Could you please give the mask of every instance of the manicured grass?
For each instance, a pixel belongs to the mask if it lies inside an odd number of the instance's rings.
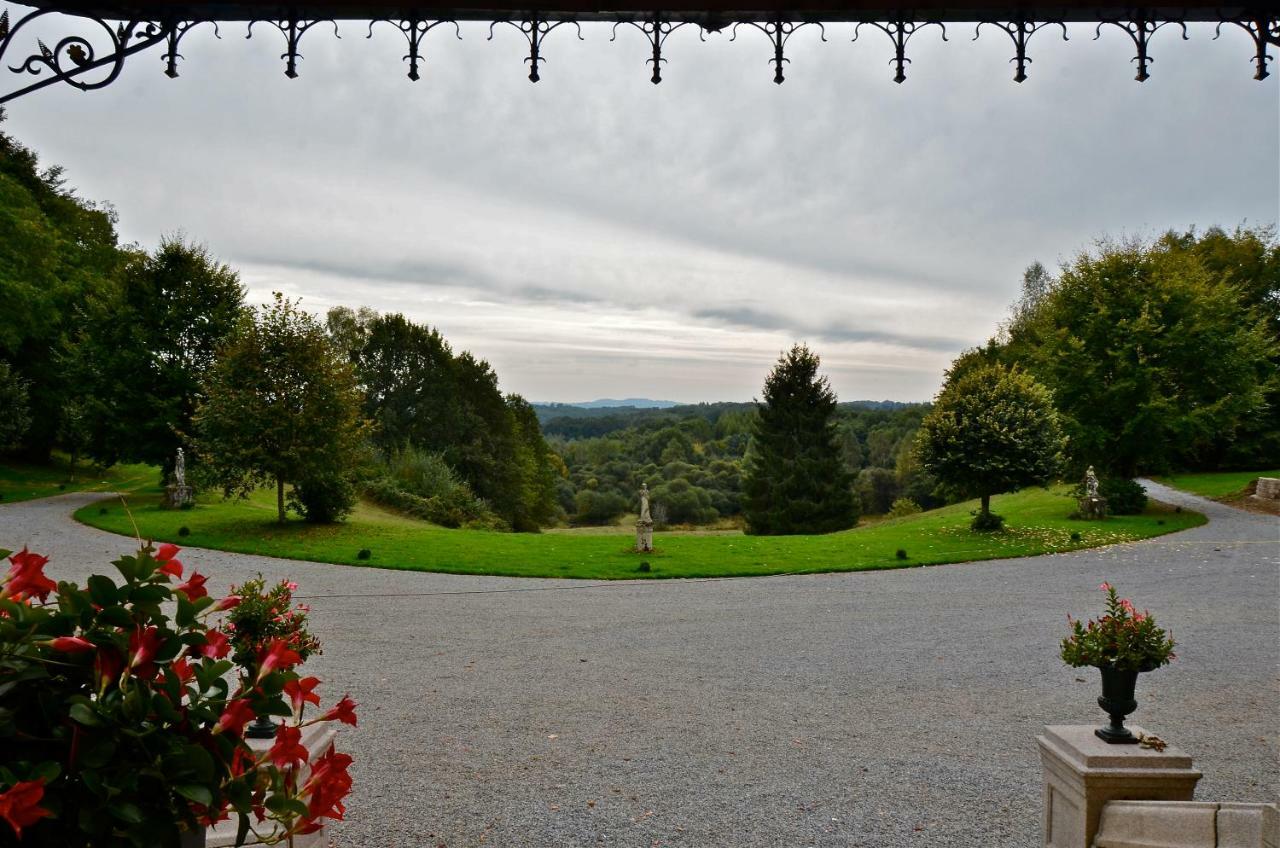
[[[297,520],[277,525],[272,494],[264,491],[248,501],[225,502],[207,498],[190,511],[159,510],[157,494],[142,494],[131,499],[132,521],[119,501],[106,501],[80,509],[75,517],[86,524],[133,536],[133,520],[144,537],[194,546],[288,558],[399,569],[494,575],[604,579],[735,576],[877,569],[1032,555],[1136,540],[1202,524],[1206,519],[1196,513],[1155,506],[1144,515],[1111,518],[1103,522],[1075,521],[1066,517],[1076,506],[1063,486],[1052,491],[1037,489],[993,498],[993,508],[1009,520],[1009,530],[985,535],[968,531],[972,502],[826,536],[756,537],[737,534],[657,533],[655,554],[638,555],[629,551],[635,537],[630,532],[518,534],[441,528],[362,504],[346,522],[331,526],[309,526]],[[361,548],[370,548],[373,557],[366,561],[356,559]],[[895,558],[899,547],[908,553],[906,561]],[[637,571],[644,560],[651,564],[650,572]],[[183,538],[177,531],[185,525],[191,532]]]
[[[1155,478],[1158,482],[1208,498],[1222,498],[1241,493],[1248,484],[1258,477],[1280,477],[1280,469],[1252,471],[1206,472],[1177,474]]]
[[[6,463],[0,466],[0,504],[28,500],[76,491],[117,491],[130,492],[149,485],[157,485],[159,471],[155,467],[143,465],[119,465],[106,469],[95,468],[82,462],[77,465],[73,480],[67,456],[55,454],[50,464],[40,465]]]

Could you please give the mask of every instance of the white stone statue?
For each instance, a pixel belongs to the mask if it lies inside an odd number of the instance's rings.
[[[1090,465],[1086,471],[1085,482],[1087,497],[1092,498],[1097,498],[1099,482],[1092,465]]]
[[[640,511],[639,520],[642,522],[651,522],[649,491],[646,484],[642,484],[640,492]]]
[[[180,489],[186,487],[185,472],[185,459],[183,447],[179,447],[177,450],[174,472],[174,485]]]

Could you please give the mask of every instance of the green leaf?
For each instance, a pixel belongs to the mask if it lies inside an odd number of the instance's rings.
[[[101,725],[101,719],[91,707],[84,703],[74,703],[70,709],[69,713],[72,719],[81,724],[87,726],[92,727]]]
[[[115,605],[117,600],[116,586],[110,578],[104,575],[93,575],[88,578],[87,584],[90,595],[94,603],[104,608]]]
[[[190,800],[209,808],[213,803],[213,794],[206,786],[199,784],[176,784],[173,788],[177,793]]]
[[[127,801],[117,801],[110,806],[111,813],[122,820],[131,824],[140,824],[143,820],[143,814],[141,810],[137,805]]]

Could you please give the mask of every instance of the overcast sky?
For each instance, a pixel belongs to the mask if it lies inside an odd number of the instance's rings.
[[[340,41],[319,26],[303,40],[299,79],[284,78],[280,35],[261,25],[247,41],[241,24],[194,32],[184,43],[180,79],[168,80],[156,51],[133,58],[120,81],[99,92],[48,90],[10,104],[6,130],[66,170],[81,195],[116,205],[123,239],[153,246],[162,234],[183,231],[239,270],[254,302],[282,290],[318,313],[337,303],[405,313],[494,364],[504,388],[538,401],[641,396],[687,401],[751,399],[780,350],[799,340],[817,349],[841,398],[930,398],[954,354],[991,336],[1016,294],[1023,268],[1036,259],[1053,268],[1102,234],[1150,234],[1172,227],[1274,223],[1280,215],[1280,74],[1254,82],[1251,41],[1237,28],[1191,27],[1187,43],[1168,27],[1155,37],[1150,81],[1134,82],[1133,45],[1121,30],[1074,26],[1068,44],[1047,30],[1033,38],[1028,81],[1013,83],[1009,37],[989,27],[974,42],[972,25],[923,30],[911,41],[906,83],[892,83],[889,39],[866,26],[855,44],[850,24],[804,29],[789,42],[786,84],[773,84],[769,41],[754,29],[700,39],[690,26],[670,36],[662,85],[650,84],[646,40],[635,30],[583,25],[584,42],[565,26],[546,38],[541,83],[528,83],[524,39],[512,29],[463,24],[461,42],[444,26],[427,36],[422,81],[407,81],[402,35],[342,23]]]

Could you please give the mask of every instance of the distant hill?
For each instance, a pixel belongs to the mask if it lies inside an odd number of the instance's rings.
[[[627,398],[623,399],[604,398],[583,402],[544,402],[534,403],[534,407],[570,407],[582,409],[621,408],[654,409],[664,409],[682,405],[677,402],[644,398]]]
[[[587,403],[536,403],[532,405],[546,436],[555,435],[573,439],[605,435],[611,432],[637,426],[660,427],[690,417],[701,417],[713,422],[725,411],[754,409],[754,401],[682,404],[642,399],[592,401]],[[889,413],[922,405],[918,403],[891,401],[856,400],[839,404],[839,408],[846,411],[858,409]],[[633,401],[654,404],[650,406],[632,405]]]

